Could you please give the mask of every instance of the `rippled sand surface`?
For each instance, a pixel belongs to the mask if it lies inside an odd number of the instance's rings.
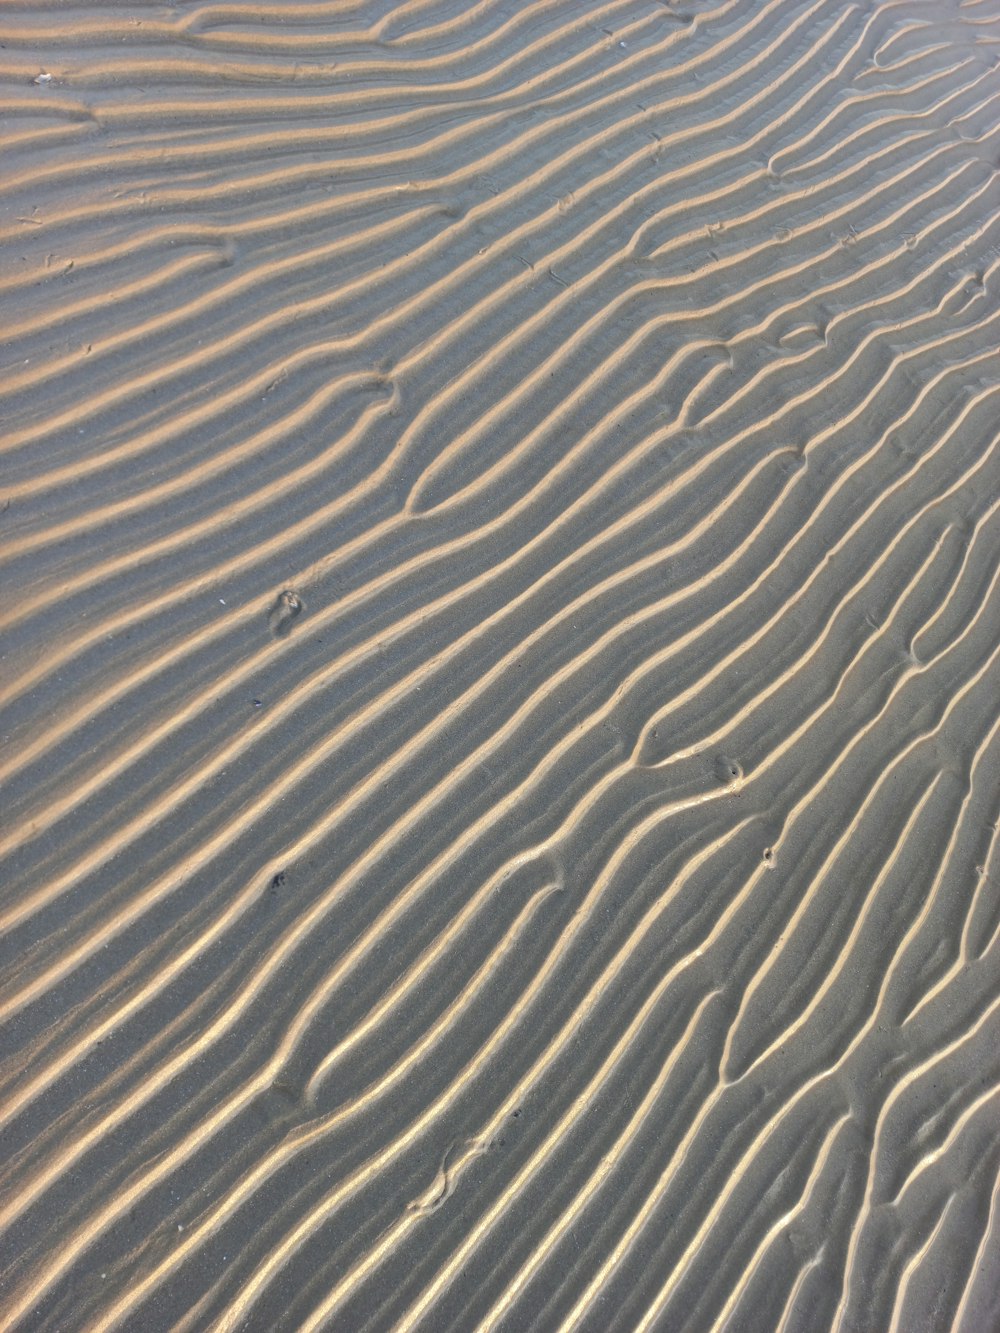
[[[317,1330],[983,1333],[1000,1328],[1000,12],[995,0],[409,0],[54,4],[0,10],[0,296],[0,1312],[4,1331]]]

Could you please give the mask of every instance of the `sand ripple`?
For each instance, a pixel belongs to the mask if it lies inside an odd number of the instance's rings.
[[[0,290],[4,304],[0,512],[0,800],[0,1306],[4,1330],[299,1330],[983,1330],[1000,1326],[1000,434],[1000,14],[987,0],[682,0],[95,4],[4,8]]]

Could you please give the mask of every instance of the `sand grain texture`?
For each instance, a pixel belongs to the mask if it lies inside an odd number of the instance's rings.
[[[1000,8],[990,0],[684,0],[100,4],[2,6],[0,606],[0,1308],[4,1330],[741,1330],[982,1331],[1000,1328]]]

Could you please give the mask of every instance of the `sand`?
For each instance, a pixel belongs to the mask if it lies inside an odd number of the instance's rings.
[[[38,4],[0,15],[3,86],[0,737],[0,1323],[4,1330],[731,1330],[740,1333],[1000,1329],[1000,8],[990,0],[609,0]]]

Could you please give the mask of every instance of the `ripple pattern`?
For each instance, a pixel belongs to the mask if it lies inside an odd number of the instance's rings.
[[[0,1308],[4,1330],[407,1330],[984,1333],[1000,1323],[1000,10],[988,0],[144,0],[14,3],[2,7],[0,547]]]

